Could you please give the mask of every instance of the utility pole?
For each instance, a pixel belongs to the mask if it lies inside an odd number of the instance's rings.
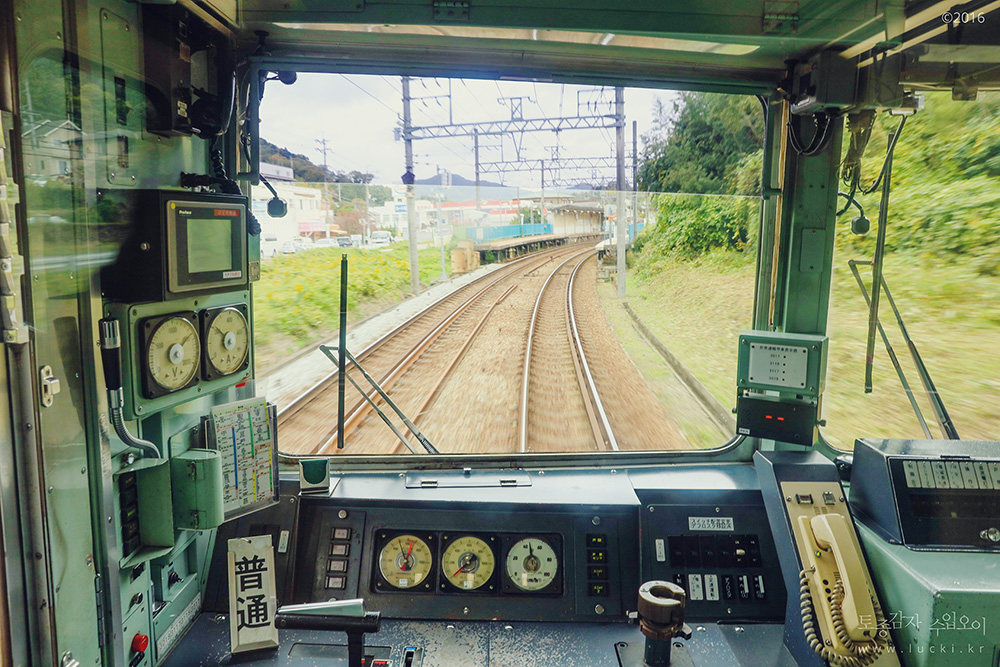
[[[632,151],[633,155],[632,172],[632,177],[633,181],[632,185],[633,195],[632,218],[633,224],[633,232],[638,234],[638,207],[637,184],[637,121],[633,119],[632,128]]]
[[[442,212],[442,203],[443,193],[439,191],[437,196],[438,230],[441,242],[441,280],[447,280],[447,274],[445,266],[445,248],[444,225],[444,220]]]
[[[328,175],[327,164],[327,152],[333,150],[327,147],[328,140],[325,137],[314,141],[321,146],[319,150],[323,156],[323,195],[325,214],[325,236],[328,240],[330,236],[329,228],[330,226],[330,204],[327,192]]]
[[[546,221],[545,212],[545,162],[543,159],[540,164],[541,170],[541,203],[540,212],[542,225],[544,225]]]
[[[417,229],[415,199],[413,180],[413,159],[410,78],[405,76],[401,78],[403,113],[403,135],[405,150],[405,169],[404,182],[406,186],[407,217],[411,290],[414,295],[419,294],[419,269],[417,247]]]
[[[624,91],[622,87],[615,87],[615,116],[616,138],[617,174],[617,198],[616,231],[617,236],[616,251],[617,297],[621,299],[626,298],[626,264],[625,260],[627,228],[624,209],[625,201],[624,195],[625,181],[624,146]]]
[[[363,231],[362,246],[368,241],[369,234],[370,214],[370,203],[369,184],[366,180],[365,185],[365,219]]]
[[[474,141],[475,169],[476,204],[477,214],[481,209],[480,176],[479,138],[478,128],[473,131]]]

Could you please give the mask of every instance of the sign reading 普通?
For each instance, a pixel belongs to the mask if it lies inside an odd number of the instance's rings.
[[[231,653],[278,647],[278,634],[275,624],[276,603],[273,549],[271,535],[228,540],[228,572],[230,601]]]

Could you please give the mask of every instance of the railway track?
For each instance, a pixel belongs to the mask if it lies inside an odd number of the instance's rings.
[[[520,275],[527,274],[575,250],[563,247],[519,259],[494,272],[472,282],[419,313],[385,335],[355,357],[388,393],[409,372],[419,359],[432,353],[437,357],[444,345],[434,345],[441,339],[453,333],[484,301],[486,296],[502,283]],[[335,370],[280,411],[278,417],[280,429],[287,434],[283,447],[287,453],[301,455],[334,453],[345,450],[337,449],[336,426],[336,396],[337,374]],[[345,419],[345,445],[354,433],[363,427],[371,412],[369,403],[360,397],[347,411]],[[350,453],[371,453],[383,447],[352,447]],[[365,383],[355,368],[347,372],[364,388]]]
[[[593,379],[580,337],[573,304],[573,287],[580,268],[595,253],[589,251],[568,257],[552,272],[542,287],[535,302],[527,337],[524,359],[519,414],[519,452],[610,450],[617,450],[618,446]]]

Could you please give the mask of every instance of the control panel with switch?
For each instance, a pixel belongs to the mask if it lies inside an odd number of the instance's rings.
[[[919,550],[957,550],[1000,551],[1000,460],[995,442],[895,440],[857,440],[855,447],[850,502],[860,520],[886,540]]]
[[[687,595],[686,618],[695,621],[780,620],[784,614],[786,592],[760,492],[754,488],[757,479],[734,467],[730,476],[720,474],[704,475],[698,470],[687,471],[673,482],[683,488],[637,488],[643,507],[641,515],[641,576],[643,581],[658,580],[671,582],[682,587]],[[652,486],[664,484],[658,477],[650,475],[650,480],[636,476],[635,483]]]

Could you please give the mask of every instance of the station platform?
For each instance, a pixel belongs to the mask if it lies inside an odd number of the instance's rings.
[[[581,243],[596,243],[604,237],[602,233],[592,233],[568,234],[549,234],[502,239],[486,242],[475,243],[472,249],[484,259],[485,253],[491,252],[498,257],[506,259],[512,259],[525,253],[548,247],[553,247]]]

